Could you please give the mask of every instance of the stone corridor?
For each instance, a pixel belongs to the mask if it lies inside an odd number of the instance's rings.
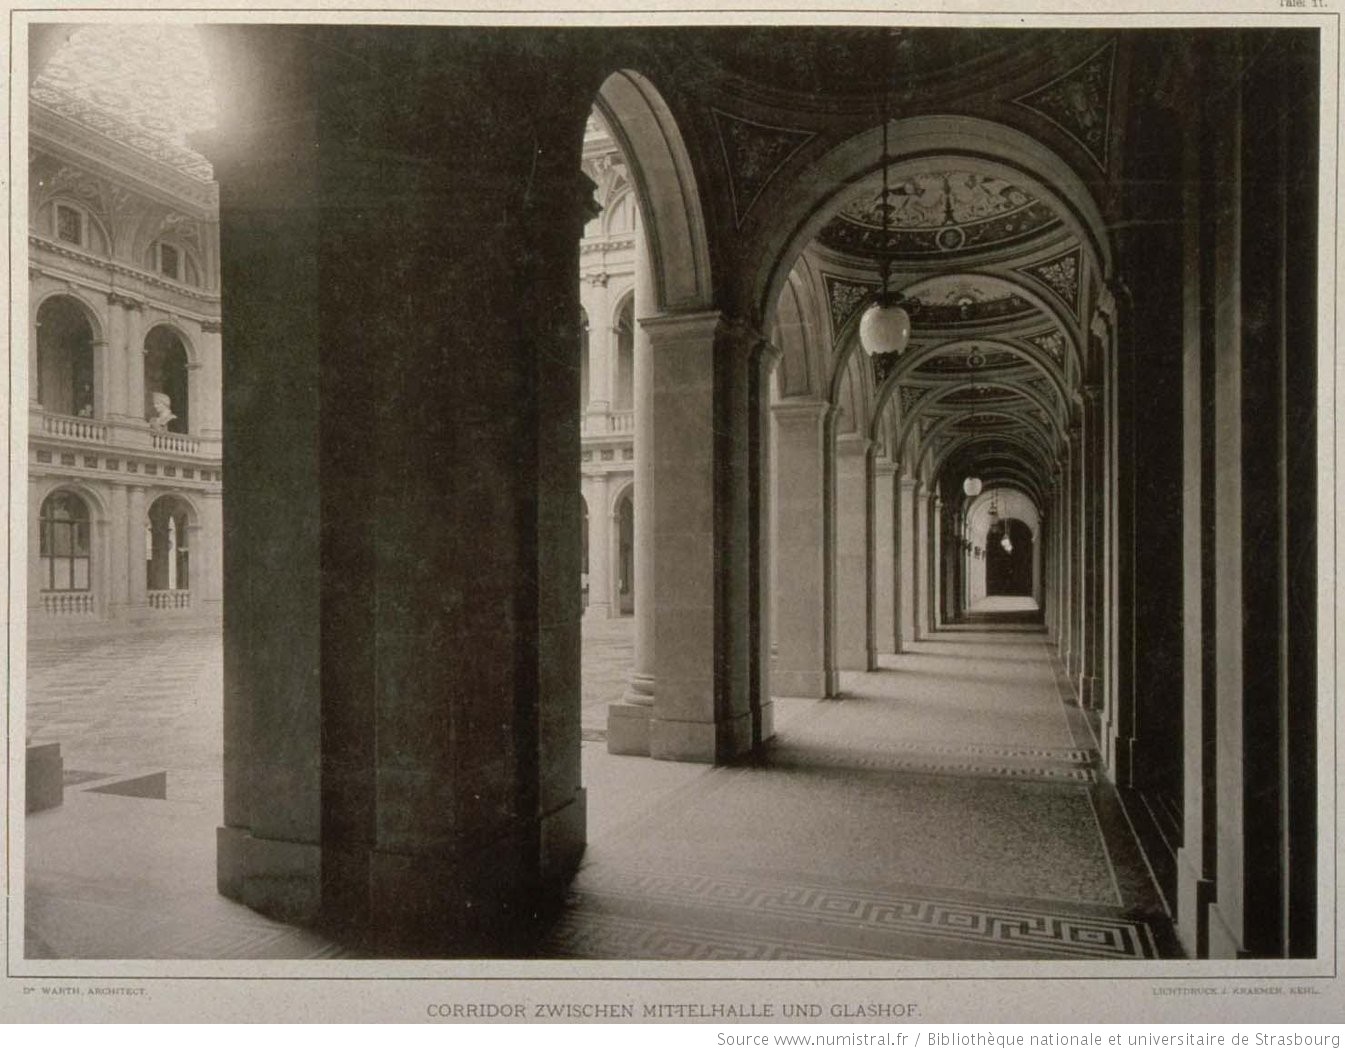
[[[1097,750],[1088,725],[1057,691],[1056,668],[1041,628],[1011,621],[1013,613],[982,611],[988,622],[945,628],[867,673],[846,673],[838,700],[779,699],[776,737],[761,755],[739,765],[716,767],[609,755],[601,740],[602,713],[621,689],[630,651],[628,619],[590,623],[585,634],[584,770],[590,805],[590,845],[564,914],[538,950],[538,956],[635,959],[939,959],[1144,958],[1175,953],[1161,903],[1110,788],[1096,779]],[[218,643],[195,634],[172,642],[137,640],[34,649],[30,682],[32,723],[64,737],[68,780],[64,807],[28,818],[26,931],[29,957],[122,958],[332,957],[344,951],[329,940],[270,921],[213,893],[213,848],[219,796],[206,791],[218,759],[200,749],[218,730]],[[166,798],[90,792],[121,778],[161,768],[168,772]],[[177,658],[171,683],[153,685],[169,654]],[[76,695],[103,723],[79,725]],[[59,730],[43,723],[58,701],[66,716]],[[117,721],[145,729],[142,737],[115,735]],[[66,674],[77,659],[84,680],[73,686]],[[128,849],[126,824],[147,835]]]

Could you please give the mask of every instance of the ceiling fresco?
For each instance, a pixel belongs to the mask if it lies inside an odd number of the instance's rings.
[[[898,179],[885,196],[879,187],[869,187],[848,201],[818,235],[822,244],[836,251],[858,256],[931,257],[1001,248],[1030,241],[1063,226],[1051,207],[1004,179],[966,170],[937,169],[920,172]],[[889,230],[883,231],[884,212]]]

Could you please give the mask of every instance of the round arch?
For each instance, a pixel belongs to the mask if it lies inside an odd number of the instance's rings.
[[[711,309],[714,299],[707,232],[698,187],[688,151],[670,108],[650,80],[634,70],[621,69],[608,76],[599,89],[596,104],[625,157],[635,183],[658,307],[662,312]]]
[[[1097,274],[1106,279],[1112,274],[1111,248],[1103,216],[1081,176],[1056,153],[1037,140],[1007,125],[975,117],[940,114],[895,119],[888,122],[888,139],[899,146],[895,160],[921,156],[972,157],[983,170],[1003,177],[1050,205],[1076,237]],[[841,143],[799,173],[794,184],[801,189],[762,242],[751,300],[764,318],[795,259],[816,236],[858,182],[876,170],[883,139],[883,126],[877,125]]]
[[[93,343],[100,343],[105,341],[103,320],[95,306],[80,292],[73,289],[61,288],[42,293],[32,308],[32,318],[37,321],[42,310],[54,300],[69,300],[85,318],[90,327]]]
[[[1043,438],[1039,433],[1015,434],[999,431],[991,431],[957,438],[934,458],[935,472],[940,474],[949,466],[954,456],[968,447],[989,441],[998,444],[993,456],[1011,457],[1019,453],[1018,460],[1026,467],[1033,467],[1043,472],[1048,471],[1052,462],[1049,448],[1037,442]],[[1032,465],[1032,457],[1040,459],[1038,464]],[[987,452],[986,457],[992,456]]]
[[[96,522],[107,522],[109,515],[108,504],[99,491],[78,480],[51,479],[43,482],[38,486],[36,494],[36,504],[38,509],[54,494],[60,491],[64,491],[74,494],[84,500],[89,507],[91,518]]]
[[[1010,352],[1038,369],[1050,382],[1060,402],[1062,413],[1071,405],[1072,399],[1064,374],[1047,353],[1033,346],[1001,338],[980,339],[969,337],[958,337],[924,347],[900,359],[896,367],[883,383],[876,398],[880,406],[889,401],[895,388],[908,379],[927,362],[973,344],[978,350],[1003,351]],[[997,384],[997,370],[976,375],[976,383]]]
[[[920,416],[930,408],[957,392],[986,386],[985,382],[969,380],[938,388],[923,396],[912,408],[912,412],[901,422],[898,440],[898,451],[904,451]],[[1058,440],[1063,441],[1065,437],[1065,430],[1049,403],[1036,390],[1016,381],[1003,379],[993,382],[993,386],[1013,391],[1025,397],[1046,413],[1054,426],[1053,432]],[[997,406],[971,408],[965,415],[953,415],[958,421],[977,413],[996,413],[1017,418],[1024,423],[1031,423],[1030,419],[1021,418],[1010,410]],[[949,427],[949,420],[944,420],[935,427],[922,445],[926,444]],[[1040,427],[1039,421],[1034,427]]]

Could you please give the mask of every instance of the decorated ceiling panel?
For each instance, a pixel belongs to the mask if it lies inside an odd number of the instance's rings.
[[[972,171],[952,168],[940,168],[912,173],[896,180],[885,196],[880,186],[870,186],[847,202],[821,232],[818,239],[829,248],[854,255],[927,258],[1005,247],[1029,241],[1062,226],[1051,207],[1004,179]],[[886,212],[888,231],[882,231]]]
[[[136,25],[103,23],[81,26],[47,64],[32,86],[30,99],[78,123],[119,140],[138,151],[205,182],[213,179],[210,163],[187,144],[190,134],[213,127],[216,122],[215,102],[205,57],[196,27],[166,24]]]

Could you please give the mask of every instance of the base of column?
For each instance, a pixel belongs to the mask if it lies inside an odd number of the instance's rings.
[[[825,670],[786,670],[774,669],[771,673],[771,689],[774,695],[787,698],[801,698],[820,699],[827,695],[828,678]]]
[[[1081,675],[1077,681],[1078,705],[1083,709],[1091,710],[1095,708],[1095,704],[1097,689],[1097,677],[1089,675]]]
[[[1213,884],[1200,876],[1192,865],[1200,862],[1192,861],[1190,852],[1184,847],[1177,850],[1177,876],[1176,933],[1184,951],[1191,959],[1207,957],[1208,952],[1208,912],[1214,889]]]
[[[578,869],[587,844],[587,791],[583,787],[575,789],[575,797],[560,808],[540,818],[540,877],[544,883],[568,883]]]
[[[298,924],[311,924],[318,920],[321,909],[321,848],[315,844],[256,838],[245,828],[222,826],[217,829],[217,888],[220,893],[270,917]]]
[[[650,723],[652,716],[652,705],[623,703],[609,704],[607,722],[607,750],[609,754],[643,756],[650,756]]]
[[[754,745],[758,746],[767,742],[774,737],[774,701],[769,699],[763,702],[759,709],[759,723],[754,733],[757,737]]]
[[[217,871],[219,892],[271,917],[323,930],[361,951],[386,955],[467,956],[528,953],[542,926],[558,910],[585,849],[587,796],[578,788],[575,797],[557,810],[528,824],[517,824],[489,845],[469,847],[427,847],[419,851],[402,851],[366,846],[322,846],[256,838],[244,829],[223,827],[217,831]],[[528,865],[529,859],[538,862],[534,873]]]
[[[753,746],[753,722],[751,712],[712,722],[664,720],[656,718],[650,722],[650,756],[657,759],[707,763],[723,763],[750,752]]]
[[[612,618],[610,603],[602,602],[593,602],[586,607],[583,614],[584,621],[602,621]]]

